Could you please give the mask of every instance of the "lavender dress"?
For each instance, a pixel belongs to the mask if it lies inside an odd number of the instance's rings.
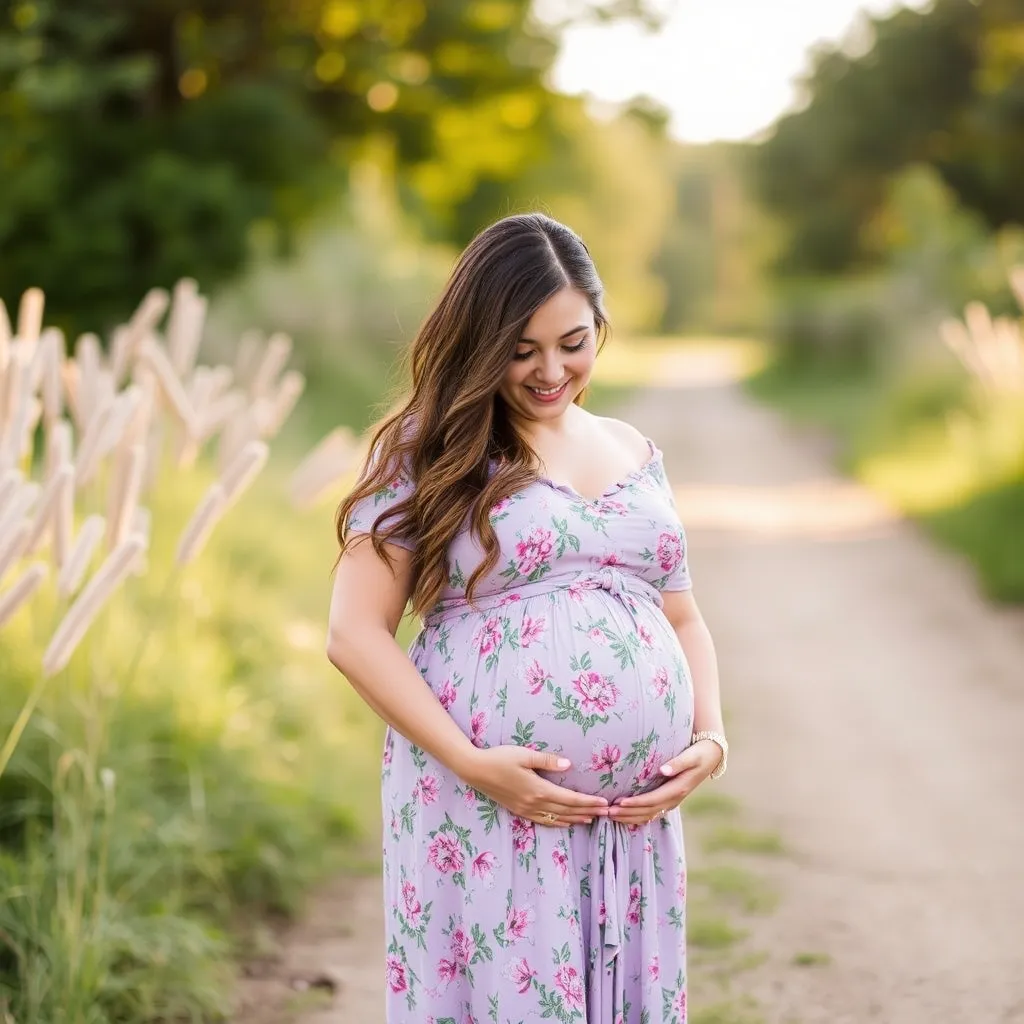
[[[591,826],[543,827],[515,816],[478,793],[392,729],[386,735],[383,777],[387,1021],[391,1024],[522,1024],[544,1020],[593,1024],[682,1024],[686,1021],[685,860],[679,812],[637,828],[598,819]],[[650,442],[649,461],[594,501],[550,481],[538,480],[491,509],[502,557],[477,590],[474,610],[464,601],[465,584],[482,555],[467,531],[451,544],[449,586],[410,648],[410,656],[442,705],[477,746],[516,744],[560,753],[572,760],[571,770],[548,776],[559,785],[609,798],[637,793],[659,783],[658,767],[690,743],[693,699],[689,670],[677,637],[662,613],[660,591],[689,589],[684,536],[658,449]],[[413,483],[399,472],[391,484],[353,510],[351,530],[364,533],[387,507],[408,494]]]

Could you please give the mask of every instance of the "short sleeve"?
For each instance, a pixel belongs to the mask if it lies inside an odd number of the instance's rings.
[[[412,495],[415,488],[408,470],[396,461],[390,473],[388,482],[379,488],[372,494],[356,502],[349,513],[346,530],[350,535],[371,533],[376,523],[379,529],[389,528],[396,523],[395,516],[387,514]],[[389,538],[389,542],[410,551],[415,550],[415,541],[413,537],[399,534]],[[368,461],[367,472],[375,466],[379,456],[375,451]]]
[[[690,590],[693,586],[688,564],[687,541],[685,529],[679,517],[672,487],[663,466],[658,464],[656,476],[667,505],[669,514],[666,518],[665,526],[659,534],[655,551],[655,557],[666,574],[658,583],[658,590],[674,592]]]

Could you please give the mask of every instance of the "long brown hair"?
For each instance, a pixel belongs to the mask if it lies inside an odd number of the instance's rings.
[[[493,505],[536,479],[536,454],[512,426],[499,391],[524,328],[536,310],[559,291],[569,286],[588,296],[600,344],[607,327],[602,284],[586,246],[570,228],[540,213],[505,217],[479,233],[461,255],[436,306],[424,321],[407,354],[412,386],[397,408],[372,429],[369,460],[356,487],[342,501],[337,512],[337,535],[342,552],[346,546],[349,515],[356,503],[373,495],[403,473],[415,484],[410,496],[376,518],[371,531],[374,550],[391,564],[383,545],[394,538],[413,542],[413,609],[421,615],[429,612],[448,583],[447,554],[450,544],[467,523],[486,555],[467,583],[467,596],[470,601],[480,578],[493,568],[499,556],[498,543],[488,516]]]

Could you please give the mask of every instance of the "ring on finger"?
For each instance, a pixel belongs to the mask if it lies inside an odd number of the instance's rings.
[[[557,819],[557,815],[549,811],[544,813],[542,816],[547,824],[553,824]]]

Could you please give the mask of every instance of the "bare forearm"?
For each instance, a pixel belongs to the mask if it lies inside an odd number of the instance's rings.
[[[724,732],[719,683],[717,657],[711,633],[701,617],[677,627],[676,632],[690,668],[694,692],[694,731],[710,730]]]
[[[468,738],[444,709],[393,636],[384,629],[360,632],[359,637],[340,637],[332,641],[329,651],[330,659],[374,712],[403,736],[461,777],[475,749]]]

